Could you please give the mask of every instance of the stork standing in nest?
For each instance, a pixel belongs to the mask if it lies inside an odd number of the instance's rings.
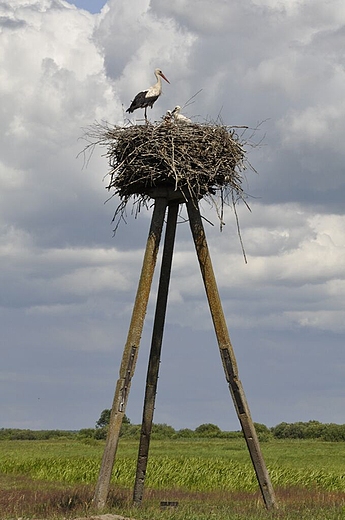
[[[170,83],[161,70],[157,68],[154,72],[157,80],[156,84],[152,86],[148,89],[140,92],[136,95],[130,106],[125,112],[133,113],[135,109],[141,108],[145,109],[144,115],[145,117],[145,121],[147,121],[147,106],[152,108],[155,102],[162,93],[162,85],[161,78],[163,78],[166,82]]]

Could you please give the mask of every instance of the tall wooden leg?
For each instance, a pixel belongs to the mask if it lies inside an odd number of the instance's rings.
[[[169,205],[164,247],[162,259],[154,322],[146,383],[140,442],[138,455],[136,475],[133,497],[134,504],[140,506],[143,496],[145,476],[147,467],[149,449],[157,388],[162,343],[167,303],[172,261],[176,230],[176,226],[179,204],[175,202]]]
[[[217,338],[225,374],[234,403],[242,428],[264,501],[267,509],[276,507],[275,495],[260,447],[258,439],[241,382],[239,378],[237,365],[235,356],[229,335],[217,287],[204,230],[197,202],[191,200],[187,204],[187,209],[192,233],[204,283],[215,330]]]
[[[94,505],[100,510],[104,508],[108,496],[112,471],[115,459],[121,427],[125,411],[132,378],[135,368],[146,311],[154,272],[167,203],[167,198],[156,198],[155,204],[140,277],[126,344],[125,345],[113,402],[110,419],[109,428],[98,480],[93,500]]]

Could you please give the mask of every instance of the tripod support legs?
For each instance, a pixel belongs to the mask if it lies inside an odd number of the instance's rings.
[[[124,350],[112,408],[108,433],[98,481],[93,501],[96,507],[100,510],[104,508],[109,491],[111,475],[117,448],[121,426],[127,402],[131,380],[134,372],[147,306],[168,199],[164,198],[156,198],[142,269],[127,340]],[[186,203],[190,226],[203,279],[225,374],[254,468],[265,505],[269,509],[276,507],[275,495],[261,451],[258,439],[241,382],[238,375],[237,363],[229,335],[217,287],[199,208],[196,201],[191,200]],[[141,434],[133,499],[135,505],[140,505],[142,500],[152,426],[164,326],[170,278],[179,201],[170,201],[161,269],[147,375]]]

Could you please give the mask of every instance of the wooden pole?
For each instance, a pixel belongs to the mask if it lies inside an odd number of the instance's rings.
[[[242,385],[239,378],[237,364],[234,351],[231,343],[219,295],[205,234],[197,201],[190,199],[187,203],[187,209],[192,233],[212,317],[221,357],[225,374],[247,445],[266,507],[269,509],[276,507],[275,495],[260,447],[259,442],[251,416]]]
[[[147,374],[141,432],[137,463],[137,467],[133,497],[133,503],[138,506],[141,505],[144,490],[144,486],[152,427],[157,387],[162,344],[166,312],[170,279],[174,245],[178,210],[179,206],[178,202],[174,202],[169,205],[163,253],[162,257],[160,277],[158,290],[150,353]]]
[[[167,203],[167,198],[156,198],[143,263],[127,339],[124,349],[112,407],[108,432],[98,480],[93,500],[94,506],[101,511],[105,506],[109,491],[112,471],[115,459],[121,427],[127,403],[132,378],[134,373],[143,327],[157,256]]]

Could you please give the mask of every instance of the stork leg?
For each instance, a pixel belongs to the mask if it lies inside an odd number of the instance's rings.
[[[144,112],[145,122],[147,123],[148,122],[147,115],[147,107],[145,107]]]

